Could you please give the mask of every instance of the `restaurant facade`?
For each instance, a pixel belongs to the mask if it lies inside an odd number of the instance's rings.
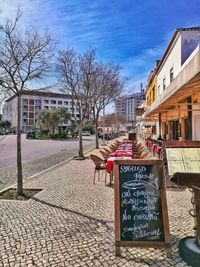
[[[148,134],[156,139],[171,140],[193,140],[200,141],[200,27],[194,27],[192,28],[185,28],[177,29],[172,37],[162,58],[156,65],[154,69],[150,74],[146,91],[146,108],[144,114],[140,117],[140,121],[147,124],[151,121],[151,126],[148,132]]]

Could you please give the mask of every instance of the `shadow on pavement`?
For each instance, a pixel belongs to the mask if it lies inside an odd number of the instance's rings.
[[[87,219],[95,221],[96,223],[100,223],[105,226],[109,230],[113,230],[113,228],[108,226],[107,224],[109,223],[113,223],[113,221],[112,220],[108,221],[110,220],[105,221],[107,220],[101,220],[84,214],[77,211],[72,210],[67,208],[61,207],[63,206],[58,206],[54,204],[47,202],[43,200],[39,199],[35,197],[31,197],[32,200],[36,200],[35,201],[48,206],[61,210],[67,212],[81,216],[84,218],[88,218]]]

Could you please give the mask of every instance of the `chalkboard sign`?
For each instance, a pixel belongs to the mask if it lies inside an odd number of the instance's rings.
[[[129,246],[164,247],[169,248],[170,244],[169,227],[167,210],[166,195],[163,175],[162,172],[162,165],[160,160],[117,160],[115,163],[115,168],[114,172],[115,176],[115,225],[116,247],[125,246]],[[120,251],[121,250],[117,249],[116,254]]]

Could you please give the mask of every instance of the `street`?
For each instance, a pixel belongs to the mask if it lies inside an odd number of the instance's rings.
[[[23,174],[23,178],[25,179],[40,172],[75,156],[78,155],[78,139],[72,139],[62,141],[52,140],[38,140],[26,139],[24,134],[22,137],[22,146]],[[16,135],[8,135],[4,136],[0,136],[0,190],[9,186],[16,182],[17,178],[16,157]],[[84,152],[92,148],[96,145],[94,143],[95,137],[93,136],[83,136],[83,146]]]
[[[71,150],[78,150],[78,139],[72,139],[60,141],[56,140],[44,140],[30,139],[26,139],[25,134],[22,134],[22,163],[38,159],[57,153],[64,151]],[[0,169],[13,165],[16,165],[16,135],[5,135],[0,137]],[[83,145],[94,144],[95,136],[83,136]]]

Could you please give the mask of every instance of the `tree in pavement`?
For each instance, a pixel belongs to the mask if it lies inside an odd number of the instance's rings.
[[[95,92],[93,95],[92,106],[92,110],[95,124],[96,144],[96,148],[99,148],[98,133],[98,124],[100,113],[101,111],[105,109],[105,107],[116,99],[121,93],[123,89],[123,83],[122,78],[120,72],[120,68],[118,65],[108,64],[99,63],[97,67],[96,68],[94,86],[93,88]]]
[[[6,93],[10,92],[17,97],[17,196],[22,195],[23,191],[22,163],[21,156],[21,96],[23,92],[23,89],[27,89],[31,84],[31,82],[43,79],[50,69],[54,46],[52,38],[48,33],[40,34],[36,28],[32,27],[28,27],[22,30],[19,25],[19,21],[22,14],[19,9],[14,21],[6,20],[4,24],[0,25],[0,73],[1,91]]]
[[[79,149],[78,153],[80,158],[84,158],[83,151],[82,134],[82,130],[86,122],[89,118],[91,111],[94,92],[93,88],[95,72],[95,50],[89,50],[83,54],[79,54],[73,49],[68,48],[68,49],[60,51],[57,58],[57,70],[61,84],[62,84],[62,90],[70,95],[71,101],[72,118],[78,127],[79,131]]]

